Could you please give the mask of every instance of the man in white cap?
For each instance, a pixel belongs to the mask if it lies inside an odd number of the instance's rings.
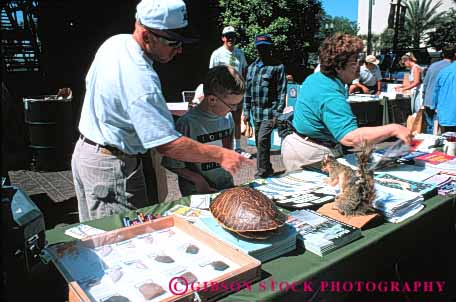
[[[350,94],[361,91],[361,93],[368,94],[374,94],[378,95],[381,93],[381,89],[382,83],[381,84],[382,77],[380,69],[378,65],[380,61],[373,55],[368,55],[365,59],[364,64],[360,68],[360,75],[358,79],[355,79],[349,89]]]
[[[166,63],[182,52],[182,44],[195,41],[185,37],[185,28],[188,24],[186,6],[182,0],[142,0],[137,6],[135,28],[133,34],[121,34],[113,36],[104,42],[98,50],[86,78],[86,91],[79,124],[80,138],[75,147],[72,160],[72,169],[79,210],[79,217],[81,222],[129,210],[134,210],[148,205],[148,200],[140,155],[154,148],[164,156],[188,162],[215,162],[232,174],[236,173],[243,163],[253,164],[236,152],[215,146],[202,144],[183,136],[175,130],[172,115],[168,110],[162,92],[159,78],[153,67],[154,62]]]
[[[227,26],[222,31],[222,37],[223,45],[213,51],[210,59],[209,68],[219,65],[226,65],[231,66],[234,68],[245,78],[248,65],[243,51],[235,46],[237,35],[235,28],[232,26]],[[235,134],[234,147],[235,151],[242,154],[248,158],[252,155],[243,151],[241,148],[241,127],[242,103],[236,111],[232,112],[235,126]]]

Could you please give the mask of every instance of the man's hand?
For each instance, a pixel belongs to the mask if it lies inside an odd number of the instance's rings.
[[[394,136],[401,140],[405,143],[410,145],[413,137],[413,135],[410,130],[410,129],[407,128],[398,124],[395,124],[396,128],[394,132]]]
[[[364,94],[369,94],[369,89],[365,86],[363,86],[361,87]]]
[[[234,175],[241,169],[243,165],[248,165],[252,166],[255,165],[255,161],[246,158],[242,155],[234,151],[226,149],[224,149],[221,155],[221,159],[219,163],[223,169],[224,169],[230,173],[230,174]]]

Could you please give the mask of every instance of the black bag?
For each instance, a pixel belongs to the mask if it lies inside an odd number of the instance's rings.
[[[292,124],[293,116],[293,111],[277,116],[276,124],[278,131],[278,135],[281,137],[282,141],[287,135],[291,134],[296,131],[295,130]]]

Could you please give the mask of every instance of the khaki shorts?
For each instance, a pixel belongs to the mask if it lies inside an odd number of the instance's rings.
[[[286,136],[282,143],[281,151],[283,163],[287,172],[301,169],[310,166],[317,168],[321,168],[321,162],[326,154],[331,154],[334,156],[340,155],[334,150],[318,144],[311,142],[295,133]]]

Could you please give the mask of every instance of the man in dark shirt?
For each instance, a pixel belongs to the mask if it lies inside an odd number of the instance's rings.
[[[255,136],[257,151],[257,172],[254,177],[266,178],[274,173],[270,160],[271,134],[276,124],[276,119],[282,112],[285,106],[286,88],[286,77],[284,65],[272,56],[272,49],[273,43],[270,35],[264,34],[256,36],[255,41],[258,57],[248,68],[246,79],[246,91],[244,105],[244,121],[248,123],[252,114],[255,130]]]

